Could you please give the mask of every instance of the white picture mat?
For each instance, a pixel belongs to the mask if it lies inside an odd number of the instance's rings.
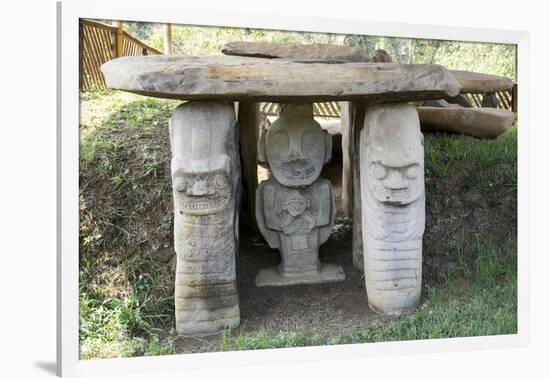
[[[84,2],[64,1],[60,10],[61,34],[61,63],[62,75],[60,105],[60,154],[58,158],[60,181],[58,188],[60,229],[58,257],[58,347],[59,371],[68,376],[160,371],[298,361],[355,358],[373,356],[456,351],[527,345],[528,325],[528,300],[527,192],[521,184],[518,190],[518,334],[514,335],[380,343],[239,352],[232,352],[82,361],[78,361],[78,250],[79,246],[78,199],[79,88],[78,83],[78,18],[89,18],[172,23],[178,24],[226,26],[352,34],[359,34],[518,44],[518,94],[519,122],[522,126],[518,131],[518,181],[527,184],[528,148],[528,85],[521,85],[528,82],[528,36],[526,32],[403,24],[331,19],[238,12],[193,10],[171,1],[128,1],[88,1]]]

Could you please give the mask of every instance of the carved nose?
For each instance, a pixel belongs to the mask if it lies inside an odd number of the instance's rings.
[[[294,149],[292,150],[291,150],[289,155],[288,158],[290,160],[300,160],[302,158],[301,154],[299,150]]]
[[[193,196],[203,196],[209,194],[209,192],[206,184],[205,181],[199,180],[195,182],[194,182],[191,188],[191,190],[189,194]]]
[[[407,184],[403,178],[401,172],[397,170],[393,169],[389,169],[388,177],[384,180],[384,185],[386,188],[395,190],[398,189],[405,189],[408,187]]]

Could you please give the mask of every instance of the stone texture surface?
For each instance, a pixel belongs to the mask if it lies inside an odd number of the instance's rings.
[[[364,273],[363,235],[362,237],[362,216],[363,208],[361,200],[360,157],[360,133],[364,126],[365,113],[366,107],[365,103],[353,102],[350,105],[350,113],[352,136],[352,166],[353,188],[353,208],[352,241],[352,260],[354,268]]]
[[[236,200],[239,196],[239,180],[240,172],[236,120],[233,106],[214,102],[191,102],[179,106],[170,121],[170,132],[172,156],[171,164],[175,213],[174,220],[175,247],[177,258],[175,289],[176,328],[178,333],[188,335],[215,333],[225,328],[238,326],[240,321],[239,301],[236,283],[236,268],[237,236],[236,223],[237,215]]]
[[[329,181],[319,177],[323,164],[330,159],[332,137],[313,120],[312,105],[288,105],[283,108],[279,118],[269,127],[265,140],[265,148],[267,160],[273,175],[259,185],[256,197],[256,215],[259,229],[271,248],[278,248],[282,254],[280,266],[260,271],[256,279],[257,286],[275,286],[310,283],[331,282],[344,279],[344,273],[341,267],[324,268],[319,259],[319,246],[327,240],[333,227],[336,210],[336,205],[334,192]]]
[[[498,99],[496,93],[485,93],[482,98],[482,102],[481,106],[483,107],[490,108],[498,108]]]
[[[460,107],[460,105],[456,104],[452,104],[447,101],[443,99],[439,99],[441,100],[430,100],[423,102],[422,106],[427,107],[445,108],[456,107]]]
[[[344,217],[351,217],[353,213],[353,176],[352,171],[353,147],[352,130],[350,108],[350,104],[347,102],[340,102],[340,117],[342,141],[341,143],[342,149],[342,182],[341,186],[342,194],[341,193],[342,211]]]
[[[511,90],[513,86],[513,82],[510,78],[499,76],[459,70],[450,70],[450,72],[462,86],[461,93],[491,93],[508,90]]]
[[[458,107],[446,108],[424,107],[418,107],[417,110],[423,130],[432,131],[443,131],[463,134],[483,138],[493,138],[497,137],[510,128],[511,128],[515,120],[515,114],[509,110],[488,108],[462,108]]]
[[[334,61],[357,62],[369,62],[369,57],[366,49],[360,49],[348,46],[324,44],[284,44],[264,42],[252,42],[234,41],[225,44],[222,48],[222,53],[229,55],[265,58],[289,58],[299,60],[317,60],[325,62]]]
[[[368,108],[365,115],[364,127],[361,131],[360,138],[362,225],[365,277],[369,307],[378,313],[396,315],[414,308],[420,299],[422,272],[422,239],[425,223],[424,160],[423,138],[421,132],[417,113],[413,106],[406,104],[372,106]]]
[[[369,58],[367,50],[343,45],[319,44],[283,44],[267,42],[255,42],[233,41],[226,44],[222,47],[222,53],[229,55],[275,59],[273,58],[284,58],[298,60],[329,62],[378,62],[389,63],[394,62],[388,52],[382,49],[376,50],[373,56]]]
[[[216,99],[285,102],[309,102],[335,100],[358,100],[376,102],[438,99],[458,95],[461,86],[444,67],[437,65],[416,65],[385,63],[307,63],[281,59],[267,59],[231,56],[208,56],[204,57],[182,56],[141,56],[139,57],[124,57],[112,60],[104,64],[101,69],[105,76],[108,87],[156,97],[174,98],[192,100]]]
[[[295,276],[289,275],[281,275],[279,271],[278,267],[274,267],[261,270],[256,277],[256,284],[258,287],[267,286],[284,286],[304,284],[313,284],[344,281],[345,275],[342,267],[334,264],[322,264],[317,272],[315,271],[311,274],[303,273]]]
[[[473,106],[469,99],[463,94],[458,94],[460,95],[450,98],[447,99],[447,102],[451,104],[455,104],[466,108],[472,108]]]

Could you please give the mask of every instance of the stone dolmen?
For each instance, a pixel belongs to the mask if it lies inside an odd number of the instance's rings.
[[[353,254],[363,258],[368,305],[379,313],[396,314],[413,309],[420,298],[423,230],[425,213],[423,163],[424,155],[417,111],[408,102],[454,98],[462,88],[453,75],[442,66],[354,62],[330,62],[226,56],[197,57],[187,56],[145,56],[117,58],[102,66],[108,87],[145,95],[190,101],[178,107],[170,123],[172,150],[172,176],[175,218],[174,233],[178,261],[176,283],[176,319],[178,332],[184,334],[211,333],[240,324],[235,269],[235,262],[240,188],[245,196],[240,216],[259,225],[269,244],[280,249],[283,263],[269,275],[260,272],[257,284],[279,284],[333,281],[344,278],[341,268],[333,266],[327,271],[318,259],[318,247],[330,234],[334,217],[334,196],[331,186],[319,177],[320,168],[330,157],[330,142],[311,118],[311,103],[325,101],[348,101],[349,137],[353,175],[352,193],[354,228],[354,244],[361,251]],[[266,157],[274,176],[259,187],[256,200],[257,180],[258,103],[263,101],[286,104],[280,119],[270,127],[265,139]],[[239,106],[236,119],[234,105],[237,101]],[[239,169],[238,150],[243,164]],[[243,185],[239,187],[239,170]]]

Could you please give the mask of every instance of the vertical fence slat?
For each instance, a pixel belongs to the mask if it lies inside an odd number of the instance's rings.
[[[120,29],[117,36],[117,28],[88,20],[80,20],[79,31],[79,59],[80,63],[79,72],[80,77],[79,81],[81,91],[103,90],[107,89],[104,77],[100,69],[101,65],[116,57],[117,51],[125,56],[158,55],[162,53],[138,40]]]

